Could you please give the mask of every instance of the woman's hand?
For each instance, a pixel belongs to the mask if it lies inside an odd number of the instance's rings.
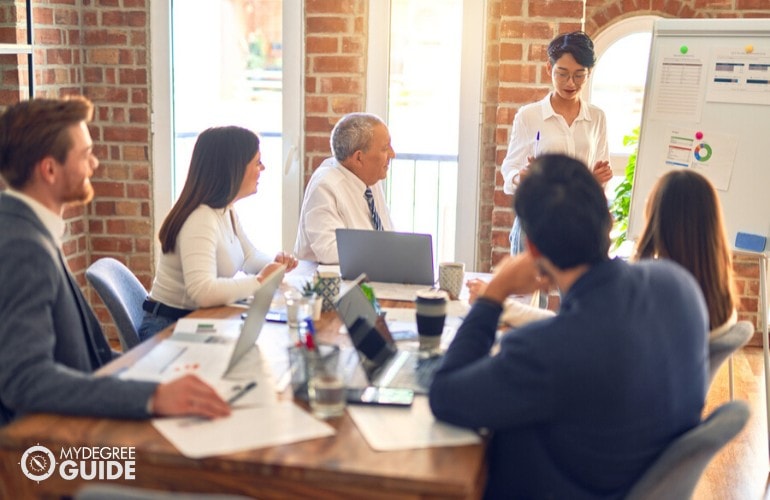
[[[286,273],[296,268],[298,264],[298,260],[292,254],[288,254],[284,252],[279,252],[276,256],[274,260],[275,263],[281,264],[286,266]]]
[[[593,175],[600,185],[605,186],[608,181],[613,178],[613,173],[609,163],[609,161],[597,161],[592,170]]]

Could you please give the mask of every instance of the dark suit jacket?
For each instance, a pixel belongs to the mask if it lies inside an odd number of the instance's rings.
[[[134,418],[148,417],[147,404],[156,387],[155,383],[125,381],[112,377],[95,377],[90,373],[112,359],[112,354],[96,319],[66,267],[53,238],[31,209],[20,200],[0,193],[0,426],[22,414],[32,412],[49,412],[66,414]]]

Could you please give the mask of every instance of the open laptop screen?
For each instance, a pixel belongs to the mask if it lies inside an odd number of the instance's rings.
[[[335,231],[342,279],[351,280],[365,272],[369,279],[376,282],[434,285],[434,276],[432,238],[430,234],[406,233],[387,231],[344,229],[340,228]]]

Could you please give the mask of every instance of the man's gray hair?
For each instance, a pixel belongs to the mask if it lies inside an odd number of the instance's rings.
[[[381,118],[373,114],[367,113],[351,113],[342,117],[336,124],[331,133],[330,143],[332,152],[337,161],[341,162],[345,160],[358,150],[366,152],[369,148],[374,134],[373,130],[376,125],[384,123]]]

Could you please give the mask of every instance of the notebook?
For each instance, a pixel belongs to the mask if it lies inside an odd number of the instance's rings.
[[[336,237],[341,276],[343,280],[352,280],[364,272],[371,281],[391,283],[416,284],[432,286],[434,282],[434,271],[432,237],[428,234],[349,229],[338,228],[336,232]]]
[[[250,374],[237,374],[236,366],[251,352],[258,354],[254,348],[265,322],[265,318],[276,290],[283,279],[285,271],[284,267],[270,274],[256,291],[243,326],[239,320],[181,319],[172,336],[162,341],[120,376],[124,378],[159,381],[166,381],[188,373],[193,373],[209,380],[230,379],[240,379],[242,375],[253,376],[253,370],[247,370]],[[234,336],[228,334],[234,323],[236,328]]]
[[[412,389],[416,394],[427,394],[434,373],[441,363],[442,358],[438,356],[425,358],[418,352],[399,349],[387,329],[375,328],[378,316],[374,308],[359,285],[367,276],[362,274],[339,295],[335,301],[336,312],[347,328],[363,369],[370,384],[379,387],[400,387]]]

